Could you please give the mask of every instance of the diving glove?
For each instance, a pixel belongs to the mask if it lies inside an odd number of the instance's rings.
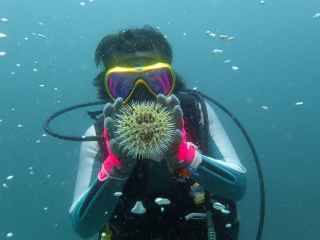
[[[108,177],[110,178],[123,180],[128,178],[132,172],[133,169],[136,163],[137,159],[127,155],[127,153],[123,153],[121,147],[119,147],[119,144],[115,138],[114,133],[114,123],[115,115],[119,113],[123,105],[123,98],[117,98],[113,104],[107,103],[104,109],[104,119],[105,117],[104,126],[104,135],[106,139],[106,144],[108,149],[109,155],[103,164],[100,172],[98,176],[100,181],[105,181]]]
[[[162,106],[171,109],[172,115],[176,129],[173,138],[173,142],[164,156],[170,166],[176,169],[180,169],[185,168],[191,165],[196,168],[198,167],[202,160],[201,155],[196,149],[197,147],[192,144],[193,143],[186,142],[186,133],[184,127],[183,113],[181,108],[179,105],[180,103],[178,99],[175,95],[171,95],[171,96],[167,98],[164,95],[160,94],[157,97],[157,102],[161,104]]]

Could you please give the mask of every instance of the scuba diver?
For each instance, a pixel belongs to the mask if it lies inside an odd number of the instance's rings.
[[[97,66],[103,64],[104,68],[92,82],[98,91],[98,97],[106,103],[101,117],[86,132],[85,137],[105,135],[105,140],[83,142],[81,147],[78,173],[73,202],[69,212],[72,225],[76,233],[83,239],[91,238],[99,232],[99,240],[134,239],[156,239],[160,240],[177,239],[193,240],[206,239],[231,240],[238,239],[239,231],[239,222],[236,204],[245,194],[247,186],[246,170],[242,165],[216,114],[208,104],[191,93],[186,93],[186,84],[181,75],[172,69],[172,49],[166,38],[156,29],[147,25],[141,28],[127,30],[105,36],[98,45],[95,52],[95,62]],[[147,101],[159,103],[170,110],[175,126],[172,143],[167,145],[167,149],[156,156],[146,159],[127,152],[115,136],[116,127],[115,118],[127,105]]]

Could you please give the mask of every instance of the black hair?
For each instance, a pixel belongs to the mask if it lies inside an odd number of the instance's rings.
[[[110,101],[111,100],[106,91],[104,84],[104,78],[108,69],[115,67],[114,64],[116,58],[121,56],[121,54],[127,54],[139,52],[156,52],[156,54],[160,56],[162,62],[169,64],[172,62],[172,49],[166,38],[162,35],[160,31],[153,28],[149,25],[145,25],[143,28],[130,29],[123,31],[119,31],[118,34],[111,34],[104,37],[97,46],[95,53],[95,62],[97,67],[102,64],[104,65],[104,70],[100,72],[94,80],[93,85],[98,89],[98,98],[103,100]],[[176,73],[176,84],[173,93],[177,93],[181,90],[186,88],[186,83],[182,80],[182,76]]]

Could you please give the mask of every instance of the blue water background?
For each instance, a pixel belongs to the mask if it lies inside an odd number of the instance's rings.
[[[44,137],[43,123],[50,114],[71,105],[96,100],[96,91],[92,84],[93,79],[101,69],[95,67],[93,59],[96,46],[105,35],[133,27],[141,27],[146,24],[159,28],[172,45],[174,54],[173,68],[184,76],[190,88],[194,87],[225,105],[241,122],[252,138],[262,165],[266,190],[266,215],[263,239],[319,239],[319,179],[320,166],[319,161],[320,83],[320,21],[312,18],[320,9],[320,0],[292,1],[266,1],[264,7],[254,0],[156,1],[139,0],[107,1],[98,0],[84,1],[85,6],[81,6],[80,1],[0,0],[0,17],[9,18],[9,23],[0,22],[0,32],[6,34],[8,38],[0,38],[0,52],[5,51],[8,55],[0,58],[0,155],[0,184],[6,183],[9,188],[0,187],[0,239],[5,239],[8,232],[14,233],[12,239],[79,239],[69,223],[68,210],[71,205],[75,185],[80,143],[56,139],[49,136]],[[259,215],[259,188],[257,174],[250,150],[244,138],[231,120],[220,109],[215,108],[242,162],[248,170],[248,190],[246,196],[238,204],[241,223],[240,239],[255,239]],[[65,134],[82,135],[92,123],[85,111],[100,108],[80,109],[67,114],[52,122],[52,128]],[[218,37],[222,34],[235,37],[234,41],[222,42]],[[223,49],[223,56],[212,57],[211,52],[215,49]],[[205,34],[208,30],[216,34],[214,39]],[[41,38],[32,34],[44,34],[48,38]],[[267,106],[270,111],[262,111],[261,106]],[[231,66],[239,67],[238,71],[232,71]],[[13,179],[5,180],[8,175],[14,175]],[[228,59],[232,60],[231,64],[223,64]],[[298,106],[294,104],[301,101],[305,104]],[[45,26],[38,26],[41,21]]]

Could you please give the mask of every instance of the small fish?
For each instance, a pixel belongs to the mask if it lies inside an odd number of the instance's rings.
[[[230,37],[226,40],[231,41],[235,39],[235,37]]]
[[[264,106],[262,106],[261,109],[265,111],[269,111],[268,107]]]
[[[220,35],[220,39],[223,41],[224,41],[228,40],[228,36],[224,35]]]
[[[214,208],[218,210],[224,210],[226,208],[225,205],[222,204],[218,202],[215,202],[213,205]]]
[[[231,60],[227,60],[223,63],[226,64],[227,64],[231,62]]]
[[[12,174],[11,176],[9,176],[5,179],[10,180],[13,178]]]
[[[210,31],[206,31],[206,34],[209,35],[210,33]]]
[[[156,198],[155,200],[155,204],[156,203],[159,205],[166,205],[171,203],[172,202],[168,199],[164,198]]]
[[[221,212],[225,214],[229,214],[231,212],[229,210],[221,209]]]
[[[122,194],[122,192],[116,192],[115,191],[114,196],[121,196]]]
[[[213,49],[212,55],[214,56],[218,56],[223,54],[223,50],[215,49],[214,51]]]
[[[7,55],[6,52],[0,52],[0,56],[3,57]]]
[[[303,105],[305,103],[303,102],[299,102],[295,103],[295,105]]]
[[[6,34],[0,33],[0,38],[6,38],[8,36]]]
[[[9,238],[13,236],[13,232],[12,234],[11,232],[7,234],[7,235],[5,236]]]
[[[214,37],[217,36],[213,33],[210,33],[209,35],[210,37]]]
[[[39,22],[38,24],[39,26],[43,26],[45,25],[41,22]]]
[[[315,19],[319,19],[320,17],[320,13],[318,13],[314,15],[313,18]]]
[[[236,70],[240,69],[238,67],[234,66],[232,66],[232,70],[236,71]]]
[[[229,223],[229,224],[224,225],[228,228],[231,228],[232,226],[233,225]]]
[[[9,21],[9,20],[5,18],[1,18],[1,22],[6,23],[10,22]]]
[[[265,1],[260,1],[260,5],[265,5]]]
[[[47,37],[41,34],[38,34],[39,37],[43,38],[47,38]]]

